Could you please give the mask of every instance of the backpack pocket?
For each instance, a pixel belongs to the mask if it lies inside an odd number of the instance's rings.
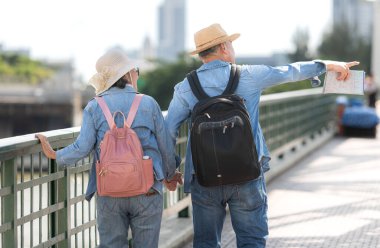
[[[142,167],[138,163],[138,161],[129,161],[128,163],[112,162],[111,161],[106,164],[102,165],[98,164],[97,168],[98,186],[99,184],[98,190],[104,194],[113,194],[119,192],[128,191],[132,191],[137,189],[141,187],[142,183],[139,177],[139,173],[138,169]]]

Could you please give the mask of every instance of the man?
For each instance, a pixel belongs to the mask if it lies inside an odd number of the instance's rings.
[[[185,192],[191,192],[193,208],[194,242],[194,247],[198,248],[213,247],[221,247],[221,234],[226,212],[226,205],[228,204],[236,237],[238,247],[265,247],[268,232],[267,213],[267,200],[264,173],[269,170],[269,163],[270,157],[259,122],[259,102],[261,93],[265,88],[281,83],[298,81],[318,76],[329,70],[338,72],[338,79],[343,80],[349,77],[349,67],[359,64],[358,62],[311,61],[291,64],[280,67],[273,67],[261,65],[242,65],[239,83],[235,93],[243,98],[249,113],[255,143],[260,163],[261,171],[259,178],[240,184],[209,187],[200,186],[195,175],[190,146],[188,141],[187,148],[185,170]],[[239,34],[228,35],[219,24],[214,24],[195,33],[194,37],[196,48],[191,54],[198,54],[204,64],[196,70],[202,87],[209,96],[221,95],[226,86],[229,78],[231,63],[235,63],[235,54],[232,42],[240,36]],[[190,117],[193,107],[198,101],[192,92],[187,79],[186,78],[175,86],[173,98],[170,104],[165,121],[174,143],[178,133],[178,129],[181,124]]]
[[[376,108],[377,92],[377,87],[373,77],[372,73],[368,73],[365,78],[364,85],[364,91],[367,96],[368,106],[374,108]]]

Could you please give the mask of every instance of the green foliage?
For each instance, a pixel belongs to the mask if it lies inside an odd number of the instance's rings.
[[[355,60],[360,61],[360,65],[355,67],[354,69],[362,69],[369,73],[371,66],[371,41],[368,41],[358,35],[358,34],[355,30],[351,30],[347,23],[342,23],[342,24],[334,26],[332,31],[325,33],[322,39],[320,46],[318,47],[319,57],[322,59],[334,60],[343,61],[351,61]]]
[[[31,59],[24,55],[17,54],[11,53],[0,53],[0,82],[14,81],[35,84],[39,83],[45,79],[50,77],[53,73],[52,69],[38,61]]]
[[[185,53],[179,56],[177,61],[171,63],[162,61],[156,61],[157,65],[156,69],[142,74],[139,80],[139,91],[145,94],[147,94],[155,98],[161,107],[162,111],[167,109],[172,98],[175,84],[183,80],[190,71],[196,69],[201,65],[201,61],[198,60],[192,57],[187,56]]]
[[[190,71],[196,69],[202,65],[201,61],[183,54],[179,57],[177,61],[171,63],[160,61],[156,61],[157,65],[156,69],[143,73],[142,74],[139,79],[139,91],[145,94],[147,94],[155,98],[161,107],[162,110],[166,110],[168,107],[173,95],[173,87],[179,82],[181,82]],[[304,80],[304,81],[292,83],[288,83],[271,87],[265,90],[262,94],[267,94],[311,88],[310,80]]]
[[[308,89],[312,88],[311,86],[311,82],[308,80],[303,80],[303,81],[287,83],[279,85],[274,86],[266,89],[266,90],[263,91],[263,95],[268,94],[278,93],[283,92],[299,90],[304,89]]]
[[[312,60],[309,50],[309,33],[307,29],[298,28],[293,35],[292,41],[293,41],[295,49],[293,52],[288,54],[288,57],[291,62],[308,61]],[[311,84],[309,80],[303,80],[305,81],[287,83],[279,85],[274,86],[267,89],[262,94],[270,94],[289,91],[292,91],[311,88]]]
[[[293,41],[295,48],[294,52],[293,53],[289,53],[288,56],[289,60],[293,62],[300,61],[307,61],[311,60],[309,53],[308,42],[309,44],[309,33],[307,29],[303,29],[297,28],[297,29],[293,35]]]

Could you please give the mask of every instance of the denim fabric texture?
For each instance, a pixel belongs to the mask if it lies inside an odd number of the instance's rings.
[[[206,188],[199,185],[196,179],[192,159],[190,140],[187,145],[185,165],[185,192],[191,192],[193,208],[194,240],[194,248],[220,247],[221,233],[226,212],[227,204],[231,212],[232,223],[236,236],[238,247],[265,247],[265,241],[268,234],[267,211],[266,190],[264,176],[264,172],[268,171],[270,156],[259,121],[259,103],[261,94],[264,89],[278,84],[309,79],[322,74],[326,71],[326,67],[323,63],[316,61],[309,62],[299,62],[283,66],[274,67],[262,65],[242,65],[239,83],[235,93],[243,98],[250,116],[252,131],[261,166],[261,177],[255,180],[241,184]],[[186,78],[174,87],[174,94],[166,116],[165,121],[174,144],[178,135],[179,126],[185,121],[189,122],[192,109],[198,101],[192,92],[189,83]],[[230,63],[218,60],[214,60],[201,66],[197,71],[200,82],[206,93],[210,96],[220,95],[224,90],[228,81],[231,67]]]
[[[267,198],[263,174],[260,177],[254,180],[241,184],[212,187],[204,187],[199,184],[195,176],[191,186],[191,194],[193,209],[194,237],[194,247],[199,248],[210,248],[221,247],[221,236],[223,224],[226,216],[226,207],[228,203],[233,228],[236,234],[237,247],[265,247],[268,232],[267,209]]]
[[[158,193],[150,196],[142,195],[131,197],[118,198],[97,196],[97,218],[100,243],[99,247],[106,248],[110,247],[115,248],[128,247],[128,228],[131,227],[134,248],[158,247],[158,242],[163,208],[162,187],[162,179],[169,179],[174,175],[176,168],[175,151],[165,124],[161,109],[155,100],[149,96],[144,96],[141,101],[136,115],[131,127],[137,134],[140,140],[144,154],[150,156],[153,162],[155,181],[153,187]],[[80,134],[74,143],[58,151],[56,161],[59,166],[72,165],[80,159],[86,157],[90,152],[94,152],[95,159],[92,166],[86,194],[86,199],[90,200],[96,192],[96,172],[95,163],[99,155],[99,149],[100,143],[109,127],[104,115],[96,100],[92,99],[87,105],[83,112],[83,119]],[[113,87],[100,94],[106,102],[111,112],[122,111],[126,118],[136,93],[133,87],[127,86],[123,89]],[[123,127],[123,118],[121,114],[115,116],[115,122],[118,127]]]
[[[299,81],[312,78],[323,74],[326,70],[325,66],[322,62],[313,61],[309,62],[299,62],[283,66],[274,67],[263,65],[242,65],[241,72],[240,81],[235,93],[245,99],[245,103],[249,113],[252,126],[252,130],[260,162],[265,172],[269,170],[269,164],[270,156],[259,122],[259,103],[261,94],[263,90],[271,86],[277,85],[282,83]],[[186,78],[174,87],[174,94],[165,119],[173,144],[178,136],[178,127],[185,121],[190,122],[190,115],[194,106],[198,101],[192,92],[189,84]],[[210,96],[215,96],[221,94],[227,85],[231,68],[230,63],[218,60],[213,61],[202,65],[197,71],[199,79],[204,90]],[[188,139],[185,164],[185,192],[190,192],[190,186],[194,169],[191,152],[190,142]]]
[[[96,196],[97,200],[97,221],[100,240],[99,248],[128,248],[128,228],[131,227],[133,239],[132,244],[133,248],[137,248],[158,247],[159,235],[163,209],[163,198],[161,194],[156,194],[151,196],[140,195],[138,196],[126,198],[117,198],[100,196]]]
[[[158,104],[152,97],[145,95],[142,99],[133,123],[132,128],[137,134],[140,140],[144,154],[152,157],[155,177],[155,182],[153,188],[162,194],[162,180],[165,178],[170,178],[175,174],[176,164],[174,149],[174,144],[172,143],[165,125],[161,110]],[[82,124],[80,134],[74,143],[56,152],[57,159],[56,160],[59,166],[65,166],[72,165],[80,159],[86,157],[91,151],[95,152],[94,156],[95,158],[91,169],[89,182],[86,193],[86,199],[89,201],[96,191],[96,179],[95,162],[99,156],[99,147],[105,133],[109,128],[107,121],[100,107],[94,98],[87,105],[84,110]],[[112,114],[118,110],[123,111],[126,119],[136,92],[132,86],[127,86],[123,89],[113,87],[99,95],[103,97],[107,104]],[[115,116],[115,122],[118,127],[123,126],[123,119],[120,114]]]

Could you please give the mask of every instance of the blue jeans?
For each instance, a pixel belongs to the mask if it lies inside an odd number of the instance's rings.
[[[111,197],[97,196],[97,219],[100,242],[99,248],[128,248],[128,229],[131,227],[133,243],[133,248],[154,248],[158,247],[159,234],[163,208],[163,199],[161,194],[156,194],[151,196],[141,195],[133,197],[123,198],[115,198]]]
[[[262,174],[259,178],[242,184],[229,185],[213,187],[204,187],[200,185],[194,176],[191,187],[191,192],[193,211],[194,238],[193,243],[195,248],[217,248],[221,247],[221,235],[226,213],[226,205],[228,204],[230,212],[232,224],[236,235],[237,247],[242,248],[265,247],[268,234],[267,199],[265,181]]]

